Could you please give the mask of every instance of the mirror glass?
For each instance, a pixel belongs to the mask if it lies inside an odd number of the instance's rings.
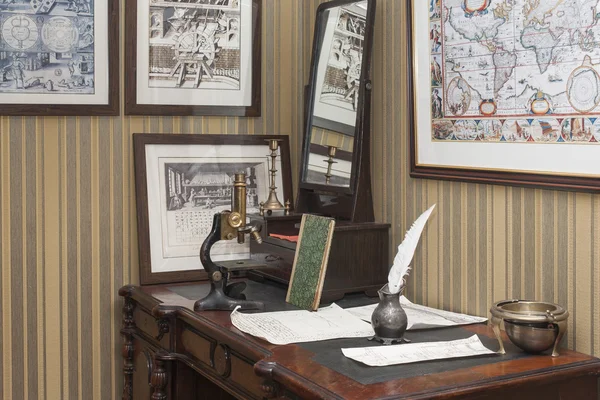
[[[310,136],[306,140],[303,181],[307,183],[343,187],[351,187],[352,166],[359,115],[363,109],[360,90],[363,70],[363,58],[369,1],[364,0],[353,2],[332,2],[342,5],[326,8],[317,16],[315,45],[316,51],[313,55],[311,90],[306,134]]]

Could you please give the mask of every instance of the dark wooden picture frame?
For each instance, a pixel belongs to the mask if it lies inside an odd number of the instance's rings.
[[[252,50],[251,61],[252,65],[251,88],[251,105],[247,106],[199,105],[174,105],[167,102],[163,104],[139,104],[137,97],[137,83],[138,13],[138,0],[125,0],[126,4],[125,21],[125,115],[153,115],[158,116],[162,115],[177,116],[223,116],[256,117],[261,116],[261,98],[262,86],[261,82],[262,70],[261,64],[262,56],[262,0],[250,0],[252,5]]]
[[[108,80],[107,85],[108,103],[96,104],[85,104],[75,103],[71,104],[29,103],[0,104],[0,114],[4,115],[19,116],[113,116],[120,115],[119,92],[120,41],[119,32],[120,21],[119,16],[119,9],[120,5],[119,0],[107,0],[107,14],[106,38],[108,45]],[[94,26],[94,30],[102,28]],[[95,57],[103,56],[95,53]]]
[[[150,222],[147,162],[147,145],[176,146],[178,150],[183,146],[203,145],[208,146],[264,146],[264,157],[268,158],[269,150],[267,139],[279,139],[279,153],[281,161],[281,170],[277,172],[281,179],[284,198],[293,204],[289,137],[282,135],[183,135],[147,134],[135,133],[133,137],[135,168],[135,175],[137,215],[137,222],[140,272],[140,283],[143,285],[204,280],[207,279],[207,273],[201,267],[199,257],[197,261],[198,269],[180,271],[160,272],[153,272],[152,263],[151,246],[157,246],[156,242],[152,240]],[[259,197],[259,201],[265,200]]]
[[[417,24],[413,19],[413,5],[417,0],[407,0],[406,5],[406,13],[407,17],[406,32],[408,45],[404,50],[404,56],[407,61],[408,97],[407,105],[411,117],[409,122],[410,158],[410,176],[414,178],[459,181],[477,183],[550,189],[592,192],[600,192],[600,177],[596,177],[587,175],[547,173],[542,171],[538,172],[532,172],[516,170],[488,169],[476,167],[455,167],[421,164],[418,159],[417,120],[417,107],[415,103],[417,98],[416,85],[417,72],[415,67],[416,59],[414,53],[416,48],[414,28]],[[420,68],[424,71],[430,68]],[[600,145],[596,145],[598,149],[600,152]]]

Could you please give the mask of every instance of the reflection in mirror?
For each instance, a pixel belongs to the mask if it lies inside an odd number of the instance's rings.
[[[353,145],[357,122],[357,115],[361,111],[360,88],[368,6],[369,2],[365,0],[345,4],[327,9],[317,22],[321,45],[317,58],[316,75],[314,85],[312,112],[310,116],[310,150],[305,180],[309,183],[346,187],[350,187],[352,167]]]
[[[366,25],[367,1],[359,1],[330,9],[325,14],[321,27],[324,31],[318,65],[313,116],[313,125],[318,126],[341,133],[354,136],[359,98],[359,92]]]
[[[313,127],[311,138],[309,158],[308,162],[307,181],[313,183],[336,186],[349,187],[350,183],[353,148],[353,138],[320,128]]]

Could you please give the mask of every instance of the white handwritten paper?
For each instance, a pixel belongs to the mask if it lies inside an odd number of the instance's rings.
[[[446,327],[479,323],[487,321],[487,318],[468,315],[441,310],[412,303],[405,296],[400,296],[400,302],[407,315],[408,323],[408,330],[425,329],[441,327]],[[365,321],[370,322],[372,314],[377,305],[376,304],[366,306],[346,309],[348,312]]]
[[[231,315],[232,324],[241,331],[263,339],[273,344],[282,345],[294,343],[320,341],[341,338],[368,337],[374,335],[372,326],[338,306],[334,303],[315,312],[303,310],[286,311],[250,314],[244,314],[234,310]]]
[[[431,342],[385,346],[342,349],[343,354],[347,357],[370,366],[387,366],[391,365],[412,363],[424,361],[468,357],[497,354],[484,346],[477,335],[474,335],[469,338],[458,340],[442,342]]]

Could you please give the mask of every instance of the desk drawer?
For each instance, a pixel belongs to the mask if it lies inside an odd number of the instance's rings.
[[[295,250],[269,243],[263,242],[261,245],[251,240],[251,259],[259,263],[265,263],[268,267],[254,271],[251,271],[248,276],[252,279],[259,278],[267,278],[283,284],[288,284],[290,279],[295,254]]]
[[[183,326],[181,330],[178,353],[185,355],[192,363],[191,367],[200,372],[209,379],[228,391],[244,398],[259,399],[263,397],[261,386],[263,380],[255,375],[253,368],[254,362],[243,355],[233,350],[225,343],[221,343],[189,326]]]
[[[229,377],[229,380],[239,387],[250,393],[252,397],[260,399],[263,398],[264,394],[261,387],[264,380],[256,375],[253,369],[254,363],[234,353],[231,356],[231,373]]]
[[[212,368],[211,356],[214,348],[216,345],[216,341],[209,339],[203,335],[198,334],[196,331],[185,328],[181,332],[180,341],[181,349],[178,349],[178,352],[191,358],[205,367]]]
[[[257,261],[266,263],[268,265],[274,265],[282,263],[290,265],[293,265],[295,254],[295,250],[287,247],[281,246],[265,241],[261,244],[251,241],[251,250],[252,258]],[[257,258],[255,257],[263,257],[261,258]]]

